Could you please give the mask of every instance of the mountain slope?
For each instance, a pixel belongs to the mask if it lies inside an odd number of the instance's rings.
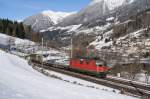
[[[112,10],[122,5],[129,4],[135,1],[133,0],[93,0],[90,5],[93,5],[102,1],[104,1],[108,7],[110,11],[111,10]]]
[[[119,7],[123,5],[126,6],[124,5],[128,5],[134,2],[134,0],[93,0],[89,5],[74,15],[66,17],[66,19],[65,17],[61,23],[58,24],[62,26],[74,25],[81,24],[85,24],[90,23],[94,21],[95,22],[103,23],[105,21],[106,17],[111,15],[113,11],[111,10],[114,10]]]
[[[35,31],[39,31],[43,29],[46,29],[57,24],[59,22],[64,18],[69,15],[76,13],[74,12],[69,12],[71,13],[63,12],[58,12],[48,11],[44,11],[40,13],[29,17],[24,20],[23,23],[27,25],[31,25],[31,28]]]
[[[61,23],[57,24],[63,26],[73,25],[82,24],[97,18],[97,17],[101,17],[109,12],[109,11],[108,7],[104,1],[102,1],[100,2],[95,4],[91,4],[86,7],[74,15],[69,16],[63,19]]]

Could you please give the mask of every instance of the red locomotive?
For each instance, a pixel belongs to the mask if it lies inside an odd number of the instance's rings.
[[[105,78],[110,69],[110,67],[101,65],[102,64],[96,64],[96,60],[92,59],[87,60],[89,59],[73,59],[71,60],[70,61],[70,68],[80,71],[85,72],[83,73],[87,73],[91,75],[97,75],[102,78]]]
[[[79,49],[75,50],[72,49],[71,57],[70,61],[70,65],[69,68],[76,70],[80,72],[86,73],[90,75],[94,75],[98,76],[102,78],[105,78],[109,71],[110,71],[110,67],[109,67],[105,65],[104,66],[105,61],[101,60],[99,56],[98,55],[98,51],[92,46],[88,48]]]

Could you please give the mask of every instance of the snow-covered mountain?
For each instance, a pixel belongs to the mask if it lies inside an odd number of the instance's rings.
[[[94,0],[89,4],[92,5],[96,5],[94,4],[98,3],[102,1],[105,2],[105,3],[109,9],[110,10],[112,10],[122,5],[129,4],[133,2],[135,0]]]
[[[50,18],[54,24],[56,24],[60,22],[61,20],[67,16],[72,15],[70,14],[75,14],[75,12],[56,12],[49,10],[45,11],[41,12],[43,13],[40,13],[46,16],[50,17]]]
[[[63,26],[76,25],[82,24],[86,25],[95,26],[95,24],[104,25],[107,18],[112,17],[116,18],[121,20],[126,19],[134,14],[136,14],[136,12],[143,10],[145,6],[145,2],[147,2],[147,0],[93,0],[90,4],[82,9],[78,12],[76,13],[72,12],[70,13],[62,12],[44,11],[43,12],[36,15],[34,15],[25,19],[24,22],[24,23],[28,25],[32,25],[32,29],[36,31],[38,31],[49,28],[50,27],[55,25],[65,27]]]
[[[84,8],[74,15],[71,15],[63,19],[63,21],[59,23],[59,25],[64,26],[72,25],[83,24],[87,22],[89,22],[93,20],[98,18],[99,17],[103,17],[104,15],[109,13],[109,9],[107,5],[104,1],[101,0],[99,3],[90,4],[86,7]]]
[[[109,18],[110,14],[111,16],[114,11],[115,13],[114,9],[115,11],[118,7],[125,6],[132,4],[135,1],[133,0],[93,0],[88,6],[84,8],[80,11],[74,15],[69,16],[63,19],[63,21],[59,24],[62,26],[72,25],[83,24],[88,24],[92,22],[99,23],[103,23],[108,16]]]
[[[39,31],[43,29],[46,29],[57,24],[58,23],[64,18],[69,15],[76,13],[74,12],[55,12],[48,10],[49,11],[44,11],[35,15],[31,16],[27,18],[23,21],[25,23],[23,24],[30,25],[31,25],[32,29],[35,31]]]
[[[59,45],[62,47],[70,45],[70,40],[72,36],[77,36],[78,38],[77,42],[80,42],[85,41],[96,46],[99,50],[102,48],[109,48],[114,45],[115,40],[119,39],[121,37],[131,33],[131,34],[139,30],[148,29],[146,28],[150,26],[149,21],[150,16],[149,15],[150,4],[149,0],[93,0],[89,5],[78,12],[72,15],[69,15],[64,18],[60,21],[55,24],[54,24],[46,29],[43,29],[39,31],[44,34],[46,38],[52,40],[52,42],[55,42],[55,45]],[[80,39],[84,34],[84,39],[86,36],[86,40]]]

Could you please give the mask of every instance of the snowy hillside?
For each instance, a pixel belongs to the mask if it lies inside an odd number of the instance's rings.
[[[74,15],[71,15],[63,19],[64,20],[60,23],[58,23],[62,26],[82,24],[92,24],[90,23],[100,24],[105,23],[105,19],[109,17],[109,16],[114,17],[114,15],[113,15],[117,9],[114,8],[122,8],[122,6],[125,7],[132,4],[135,0],[93,0],[90,4],[85,7]],[[123,13],[122,11],[120,14]]]
[[[115,9],[115,8],[125,4],[134,2],[134,0],[93,0],[91,3],[91,5],[93,5],[102,1],[104,1],[108,7],[110,11],[111,10]]]
[[[78,12],[74,15],[71,15],[63,19],[62,22],[61,21],[58,25],[62,26],[75,25],[86,23],[96,19],[99,17],[101,17],[109,13],[109,9],[105,2],[104,1],[100,1],[100,2],[92,4],[89,5],[85,7]]]
[[[36,71],[32,69],[33,68],[26,63],[28,62],[24,60],[19,58],[19,57],[0,51],[0,97],[2,99],[48,99],[93,99],[91,98],[100,99],[117,99],[115,98],[122,99],[137,99],[135,98],[118,94],[111,92],[98,89],[91,88],[84,86],[77,85],[72,83],[62,81],[58,79],[52,78],[47,77]],[[83,82],[82,80],[82,83],[86,84],[89,82]],[[98,86],[101,88],[103,87],[104,89],[107,87],[100,86],[102,87]],[[72,79],[73,81],[73,77],[68,79]],[[61,75],[56,73],[55,73],[57,75]],[[81,82],[80,80],[77,81]]]
[[[6,35],[7,34],[0,33],[0,44],[3,45],[10,45],[8,44],[17,45],[15,46],[20,45],[31,45],[29,46],[33,45],[31,46],[35,45],[35,43],[29,40],[25,39],[21,39],[14,37]]]

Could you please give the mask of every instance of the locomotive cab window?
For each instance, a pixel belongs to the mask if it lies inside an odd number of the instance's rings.
[[[81,59],[80,60],[80,64],[83,64],[83,61],[85,60]]]
[[[103,62],[99,61],[95,63],[97,64],[96,65],[100,67],[103,66]]]
[[[96,66],[102,67],[104,65],[100,64]]]

